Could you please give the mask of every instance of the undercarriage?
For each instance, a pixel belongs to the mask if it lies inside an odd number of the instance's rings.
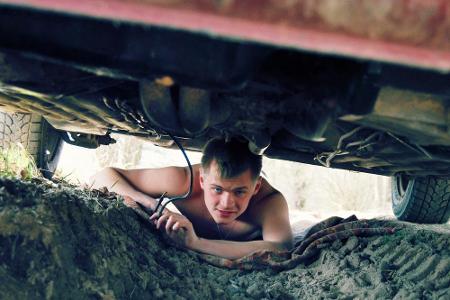
[[[253,151],[271,157],[385,175],[393,175],[400,172],[410,175],[436,175],[445,176],[450,174],[449,96],[448,75],[372,62],[359,62],[280,50],[268,56],[252,74],[238,85],[225,88],[182,85],[169,76],[158,77],[136,81],[102,76],[25,53],[4,50],[0,53],[1,69],[0,101],[4,110],[42,114],[56,129],[73,133],[68,141],[76,134],[91,138],[93,147],[110,142],[107,136],[112,132],[140,136],[164,147],[174,146],[167,133],[179,136],[187,149],[200,150],[208,139],[215,136],[241,136],[249,141]]]

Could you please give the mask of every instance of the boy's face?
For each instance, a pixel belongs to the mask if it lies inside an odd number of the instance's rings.
[[[216,223],[221,224],[231,223],[247,209],[251,197],[257,193],[261,185],[261,179],[253,180],[249,169],[236,177],[227,179],[221,178],[216,162],[213,161],[208,170],[201,169],[200,176],[200,184],[204,192],[204,200],[207,208]]]

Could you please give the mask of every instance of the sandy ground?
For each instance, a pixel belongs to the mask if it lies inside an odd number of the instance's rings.
[[[151,298],[178,299],[348,299],[450,299],[450,225],[409,225],[394,235],[366,238],[353,237],[343,242],[335,242],[322,250],[316,260],[308,266],[300,265],[293,269],[277,273],[271,270],[248,272],[218,268],[201,261],[193,254],[167,246],[154,231],[139,219],[134,212],[122,205],[119,198],[112,196],[103,196],[94,191],[85,191],[63,184],[48,183],[36,180],[32,183],[0,179],[0,299],[147,299]]]

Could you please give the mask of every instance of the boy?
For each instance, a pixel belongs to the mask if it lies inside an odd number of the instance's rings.
[[[155,221],[157,228],[164,228],[169,237],[184,247],[200,252],[230,259],[236,259],[260,250],[289,250],[292,246],[292,233],[289,220],[288,207],[285,198],[264,179],[260,177],[263,158],[249,151],[247,143],[234,139],[227,141],[220,139],[212,139],[204,148],[201,164],[193,166],[194,180],[192,192],[189,198],[173,202],[181,214],[166,209],[159,219],[155,214],[150,218]],[[94,188],[106,187],[111,191],[123,195],[127,205],[140,204],[154,210],[156,206],[156,198],[166,191],[168,197],[185,194],[189,188],[190,178],[189,168],[173,167],[155,169],[142,169],[126,170],[115,168],[106,168],[92,177],[91,181]],[[177,232],[181,230],[185,231],[181,241]]]

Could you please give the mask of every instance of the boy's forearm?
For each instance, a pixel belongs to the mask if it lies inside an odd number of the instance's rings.
[[[118,171],[113,168],[108,167],[99,172],[90,178],[90,187],[99,189],[100,188],[106,187],[110,192],[114,192],[120,195],[124,196],[128,196],[134,200],[152,209],[154,209],[156,205],[156,200],[133,187]]]
[[[267,241],[255,241],[241,242],[221,240],[211,240],[199,238],[195,244],[190,247],[193,250],[207,254],[223,257],[229,259],[236,259],[240,258],[257,251],[267,250],[274,251],[283,251],[287,250],[282,243],[271,242]]]

